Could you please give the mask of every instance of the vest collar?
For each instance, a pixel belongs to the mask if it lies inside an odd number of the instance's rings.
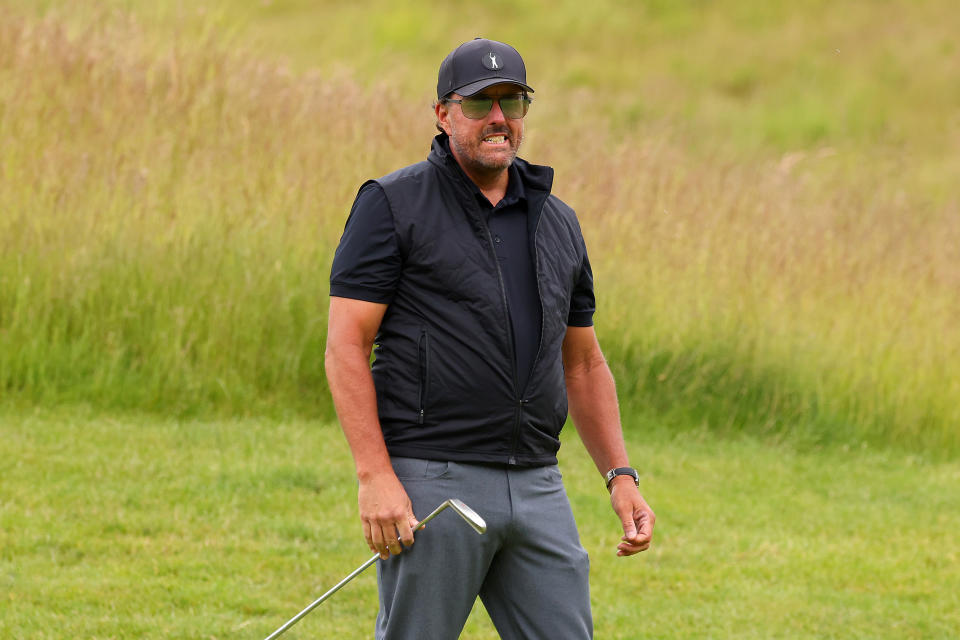
[[[531,164],[520,158],[516,158],[512,166],[516,168],[517,174],[522,182],[524,191],[538,191],[548,196],[551,191],[554,173],[551,167]],[[449,141],[446,133],[441,133],[434,137],[427,160],[445,172],[454,176],[463,176],[463,179],[469,180],[456,161],[449,149]],[[532,199],[537,194],[527,193],[527,197]]]

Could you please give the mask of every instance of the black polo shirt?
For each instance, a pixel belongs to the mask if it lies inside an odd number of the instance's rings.
[[[514,165],[509,166],[509,181],[505,196],[494,207],[473,182],[469,181],[481,210],[486,213],[489,230],[500,265],[500,271],[504,282],[515,345],[515,353],[520,389],[524,388],[538,351],[541,336],[542,314],[527,223],[528,215],[527,199],[522,182]]]
[[[494,207],[474,183],[457,167],[466,184],[470,185],[481,209],[485,213],[493,246],[499,261],[514,339],[519,388],[524,388],[534,363],[541,339],[542,313],[528,227],[528,201],[516,166],[510,165],[507,193]],[[377,183],[370,183],[361,190],[354,203],[332,265],[330,295],[387,304],[391,302],[402,271],[402,260],[388,203],[382,188]],[[568,324],[572,326],[592,326],[593,304],[592,279],[588,274],[581,279],[584,291],[575,295],[572,301]]]

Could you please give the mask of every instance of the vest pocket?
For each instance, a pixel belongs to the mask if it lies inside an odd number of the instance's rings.
[[[419,375],[418,394],[418,423],[423,426],[425,419],[425,412],[428,389],[429,371],[429,336],[426,329],[421,329],[418,344]]]

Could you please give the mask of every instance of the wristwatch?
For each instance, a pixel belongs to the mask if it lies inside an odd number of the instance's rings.
[[[635,468],[629,467],[620,467],[609,470],[605,475],[607,488],[609,489],[610,483],[614,477],[621,475],[627,475],[632,476],[637,487],[639,487],[639,475]]]

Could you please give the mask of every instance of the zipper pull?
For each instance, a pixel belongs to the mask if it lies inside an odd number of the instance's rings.
[[[424,425],[425,414],[425,410],[421,408],[419,412],[419,419],[418,421],[420,425]]]

